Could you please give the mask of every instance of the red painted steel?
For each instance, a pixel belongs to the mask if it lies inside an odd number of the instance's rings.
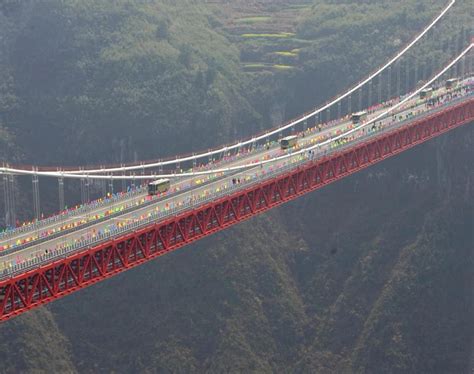
[[[177,216],[123,236],[112,241],[70,256],[7,280],[0,281],[0,321],[4,321],[19,314],[64,296],[129,269],[240,222],[297,197],[326,185],[399,153],[441,134],[474,120],[474,98],[443,111],[413,122],[406,126],[307,164],[275,178],[250,187]]]

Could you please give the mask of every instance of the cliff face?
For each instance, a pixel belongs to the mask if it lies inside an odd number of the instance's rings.
[[[46,308],[23,315],[0,327],[3,344],[1,351],[10,371],[52,368],[56,371],[73,368],[79,372],[113,371],[187,372],[262,371],[393,373],[467,373],[473,333],[473,254],[474,198],[472,165],[467,162],[473,155],[474,133],[470,125],[381,164],[245,223],[50,305]]]
[[[206,372],[431,373],[466,373],[473,348],[474,282],[474,133],[471,124],[385,162],[230,229],[1,325],[0,372]],[[197,138],[166,144],[167,151],[179,151],[205,141],[206,134],[216,133],[216,142],[230,132],[245,132],[258,127],[259,118],[272,118],[272,108],[289,114],[300,110],[300,103],[312,97],[314,87],[303,84],[317,77],[323,87],[331,85],[333,74],[342,76],[344,63],[336,59],[337,51],[328,51],[334,69],[330,78],[319,76],[329,62],[320,61],[283,80],[266,77],[253,82],[236,72],[236,49],[208,25],[205,8],[180,9],[187,22],[176,23],[178,10],[165,2],[155,9],[118,2],[111,6],[73,3],[65,8],[50,0],[39,13],[32,12],[31,3],[21,11],[27,13],[19,30],[11,30],[7,49],[11,56],[26,50],[20,37],[40,41],[45,34],[50,36],[48,47],[62,58],[64,71],[80,75],[75,85],[63,86],[59,78],[46,82],[47,95],[24,94],[29,82],[11,62],[3,61],[1,73],[8,76],[12,84],[0,86],[0,135],[0,156],[30,160],[44,144],[28,145],[50,120],[54,120],[47,134],[56,141],[69,132],[66,142],[45,158],[45,162],[64,157],[69,163],[78,155],[68,155],[68,147],[87,144],[80,160],[118,159],[117,149],[133,158],[134,144],[144,148],[192,129]],[[38,43],[29,59],[47,61],[49,54]],[[190,117],[176,119],[170,112],[184,104]],[[20,2],[11,0],[8,10],[9,19],[18,12]],[[146,103],[136,99],[148,92],[157,92],[157,98]],[[96,148],[109,133],[115,140],[105,149]],[[35,125],[35,115],[46,102],[49,108]],[[69,32],[59,36],[49,31],[58,29],[57,22]],[[209,55],[201,52],[193,38],[198,38]],[[84,18],[78,23],[70,17],[80,11]],[[242,86],[262,95],[247,96]],[[284,96],[280,88],[289,82],[291,88]],[[357,53],[338,53],[356,61]],[[347,83],[339,79],[333,90]],[[352,65],[354,75],[363,65]],[[94,23],[108,26],[95,30]],[[122,107],[119,115],[110,108]],[[297,104],[284,107],[286,100]],[[279,87],[273,99],[272,87]],[[76,48],[64,50],[71,42]],[[163,113],[156,105],[168,108]],[[97,119],[102,124],[95,132]],[[144,128],[149,139],[142,138]],[[344,23],[347,32],[353,29]]]
[[[73,372],[75,368],[69,349],[69,344],[67,339],[61,334],[51,313],[48,310],[44,309],[36,312],[28,314],[21,318],[2,325],[0,328],[0,332],[2,339],[0,351],[0,359],[2,363],[0,371],[4,373],[33,372]]]
[[[307,369],[326,360],[338,363],[338,370],[350,372],[432,372],[467,372],[467,363],[471,347],[473,304],[472,291],[473,281],[473,243],[474,214],[472,181],[474,176],[472,165],[465,162],[473,156],[472,129],[466,128],[386,162],[350,180],[342,182],[340,187],[334,186],[312,199],[315,205],[308,203],[304,206],[322,213],[315,221],[320,224],[312,225],[309,216],[306,222],[313,228],[304,227],[300,234],[311,233],[307,241],[313,243],[325,241],[317,255],[305,257],[303,262],[314,271],[301,278],[311,297],[310,305],[318,305],[314,346],[329,350],[330,355],[324,359],[311,353],[298,364]]]

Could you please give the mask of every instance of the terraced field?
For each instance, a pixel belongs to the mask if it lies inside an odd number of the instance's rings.
[[[242,67],[245,71],[254,73],[264,71],[283,72],[291,70],[299,65],[299,54],[302,48],[312,42],[297,37],[296,28],[304,13],[312,7],[312,0],[262,0],[258,1],[240,0],[218,0],[213,2],[218,10],[216,14],[219,19],[220,27],[230,40],[234,42],[240,50]]]

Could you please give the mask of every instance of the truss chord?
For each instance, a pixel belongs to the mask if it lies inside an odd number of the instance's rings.
[[[33,194],[33,198],[34,216],[37,222],[38,221],[39,221],[41,217],[40,214],[40,205],[39,184],[39,179],[37,174],[33,174],[32,178]]]
[[[329,159],[324,159],[290,171],[277,177],[216,201],[212,201],[194,209],[173,216],[169,219],[128,233],[116,241],[99,244],[88,249],[68,256],[63,256],[57,261],[41,267],[36,266],[29,268],[25,265],[19,267],[22,272],[0,281],[0,295],[4,296],[0,303],[0,322],[11,318],[36,307],[55,300],[119,273],[161,256],[237,223],[241,222],[306,193],[313,191],[343,178],[441,134],[458,127],[474,118],[474,101],[467,101],[437,114],[412,123],[408,126],[372,139],[331,155]],[[42,257],[51,261],[55,258],[51,252]],[[33,260],[32,265],[38,264],[38,260]],[[32,285],[27,289],[24,284]]]

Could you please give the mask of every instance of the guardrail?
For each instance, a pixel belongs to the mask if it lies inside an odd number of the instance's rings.
[[[105,234],[99,234],[94,238],[85,240],[67,247],[42,255],[37,258],[30,259],[9,269],[5,269],[0,275],[0,279],[8,278],[38,267],[45,263],[53,262],[54,260],[67,257],[74,253],[85,250],[111,240],[118,238],[122,235],[149,225],[154,222],[159,222],[171,216],[176,215],[189,210],[206,203],[231,194],[236,191],[275,177],[310,161],[318,160],[333,152],[336,152],[348,148],[365,141],[375,135],[382,134],[404,126],[408,123],[426,117],[431,116],[447,108],[474,96],[474,92],[468,92],[465,96],[461,96],[443,104],[434,109],[420,114],[404,121],[394,122],[383,128],[378,131],[367,133],[350,142],[338,146],[333,149],[327,150],[322,150],[312,155],[306,154],[298,156],[302,159],[287,162],[284,166],[272,171],[267,172],[263,175],[255,175],[249,180],[227,188],[222,192],[214,192],[203,198],[190,199],[188,202],[183,202],[181,206],[171,208],[166,211],[152,213],[150,217],[138,222],[134,222]]]
[[[68,220],[76,216],[89,213],[101,208],[105,208],[123,200],[124,202],[133,197],[145,194],[146,190],[146,186],[139,186],[134,189],[121,195],[115,195],[111,198],[100,201],[95,201],[73,210],[69,210],[65,212],[49,217],[45,219],[12,229],[0,232],[0,240],[11,240],[13,237],[23,233],[34,232],[43,229],[52,224]],[[10,249],[2,251],[2,254],[12,253],[5,251],[20,250],[41,243],[72,231],[78,227],[68,230],[64,230],[57,234],[53,234],[46,237],[38,239]],[[256,144],[250,151],[236,155],[229,161],[234,161],[244,159],[255,152],[263,149],[266,144]],[[342,117],[325,124],[325,129],[338,126],[348,119]],[[205,170],[225,163],[230,160],[221,159],[218,163],[211,164],[207,164],[201,167],[200,170]],[[101,222],[101,220],[96,220],[90,223],[81,224],[79,228],[86,228],[93,224]],[[272,141],[272,148],[280,147],[277,142]],[[308,134],[313,134],[317,132],[316,127],[311,131],[307,130]],[[162,197],[169,198],[176,194],[170,194]],[[88,179],[85,175],[84,179]],[[132,175],[129,179],[133,179]],[[112,215],[107,216],[112,218]]]
[[[76,209],[67,211],[30,224],[2,232],[0,232],[0,240],[8,240],[19,234],[37,231],[50,225],[64,220],[65,221],[76,216],[94,211],[112,205],[121,200],[125,201],[131,198],[145,193],[145,186],[138,186],[138,187],[122,195],[113,196],[111,199],[98,200]],[[53,238],[59,236],[64,233],[70,232],[70,230],[65,230],[57,235],[53,234],[48,236],[43,239],[38,239],[20,246],[15,246],[12,250],[22,249],[32,245],[39,244],[45,241]],[[255,151],[261,150],[265,144],[258,144],[250,151],[233,157],[232,160],[236,160],[243,159]],[[339,125],[347,119],[342,117],[325,124],[326,128],[334,127]],[[220,164],[225,164],[227,160],[222,159],[216,164],[208,164],[200,168],[204,170]],[[100,222],[99,219],[91,223],[81,224],[81,228],[89,227],[92,224]],[[316,126],[311,130],[307,129],[309,134],[317,133]],[[395,98],[390,101],[394,105],[400,98]],[[383,104],[379,104],[379,106],[388,106]],[[129,178],[133,180],[133,175]],[[170,197],[173,195],[168,195],[165,197]],[[87,179],[86,174],[84,179]]]
[[[116,195],[111,198],[98,201],[85,205],[73,210],[69,210],[63,214],[59,214],[22,226],[9,230],[0,233],[0,240],[7,240],[14,236],[31,231],[36,231],[51,224],[86,213],[98,208],[105,207],[114,203],[120,200],[124,200],[143,193],[144,189],[141,185],[139,187],[123,194],[119,196]]]

